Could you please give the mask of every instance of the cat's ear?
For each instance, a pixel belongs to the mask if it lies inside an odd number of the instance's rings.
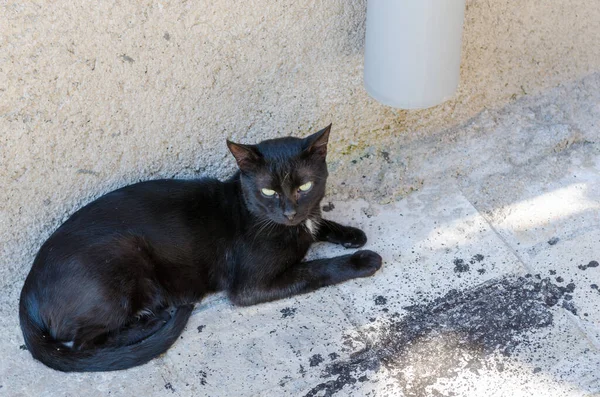
[[[235,158],[239,168],[243,171],[249,171],[255,168],[262,160],[262,156],[254,145],[245,145],[232,142],[227,140],[227,145],[230,151]]]
[[[331,125],[330,125],[306,138],[305,139],[305,147],[304,151],[309,154],[325,159],[327,154],[327,147]]]

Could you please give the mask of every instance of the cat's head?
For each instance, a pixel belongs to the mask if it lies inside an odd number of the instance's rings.
[[[297,225],[319,213],[319,205],[325,193],[326,181],[328,174],[326,163],[327,146],[331,124],[329,126],[303,139],[290,137],[267,140],[255,145],[245,145],[226,141],[229,149],[235,158],[241,172],[240,179],[247,207],[256,216],[269,219],[277,223],[290,226]]]

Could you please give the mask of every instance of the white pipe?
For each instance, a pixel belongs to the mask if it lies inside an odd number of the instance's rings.
[[[374,98],[383,104],[397,108],[412,109],[432,107],[449,99],[455,94],[459,80],[460,59],[465,0],[368,0],[366,30],[364,80],[366,90]]]

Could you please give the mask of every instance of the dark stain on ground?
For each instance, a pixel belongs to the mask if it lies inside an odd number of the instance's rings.
[[[130,63],[134,63],[135,61],[134,59],[129,56],[125,54],[123,54],[119,57],[124,61]]]
[[[328,355],[329,357],[332,361],[340,357],[339,356],[337,353],[333,352]]]
[[[597,261],[593,260],[594,261],[590,261],[587,265],[580,265],[577,267],[581,270],[585,270],[588,268],[594,268],[599,266],[599,264]]]
[[[101,175],[97,172],[92,170],[86,169],[78,169],[77,172],[79,174],[84,174],[97,176]]]
[[[575,291],[576,285],[572,282],[566,285],[568,286],[565,287],[557,287],[564,293],[566,292],[571,293]]]
[[[481,254],[477,254],[473,256],[471,260],[471,264],[474,264],[476,262],[482,262],[484,258],[485,257]]]
[[[549,240],[546,242],[550,245],[554,245],[558,243],[560,239],[558,237],[554,237]]]
[[[164,385],[165,389],[169,390],[173,393],[175,393],[175,389],[174,388],[170,382],[169,382]]]
[[[383,305],[387,304],[387,299],[383,296],[380,295],[375,298],[375,304],[378,305]]]
[[[207,325],[199,325],[197,328],[198,333],[201,333],[206,326]]]
[[[287,375],[286,375],[278,382],[278,385],[281,387],[283,387],[290,381],[294,379],[291,376]]]
[[[381,151],[381,155],[386,162],[388,163],[392,163],[392,162],[390,158],[390,153],[385,151]]]
[[[287,307],[283,309],[282,308],[280,312],[282,313],[282,318],[293,317],[295,314],[297,310],[296,308],[291,308]]]
[[[23,344],[18,347],[22,350],[28,350],[26,345],[24,344]]]
[[[200,370],[199,372],[200,380],[200,384],[204,386],[205,385],[207,384],[207,373],[204,371]]]
[[[322,209],[324,212],[328,212],[332,211],[335,207],[333,203],[331,202],[327,203],[329,204],[323,206]]]
[[[305,378],[306,371],[304,367],[302,366],[304,365],[300,365],[299,372],[303,378],[304,376]]]
[[[548,278],[542,278],[530,277],[506,277],[489,281],[473,288],[463,291],[452,290],[445,295],[430,302],[403,308],[409,313],[401,317],[397,312],[384,318],[375,338],[376,342],[347,360],[327,364],[321,375],[324,381],[313,387],[305,396],[332,396],[345,388],[349,388],[384,367],[392,373],[403,395],[417,397],[432,395],[445,395],[443,390],[434,390],[434,386],[439,380],[455,378],[461,369],[466,368],[475,373],[482,369],[504,370],[504,357],[510,357],[518,346],[529,343],[528,331],[547,327],[553,324],[553,314],[549,308],[558,305],[570,304],[573,310],[572,302],[565,299],[565,295],[576,288],[573,283],[561,288]]]
[[[320,354],[316,354],[309,358],[310,363],[310,367],[314,367],[319,365],[324,361],[323,357]]]
[[[470,270],[470,268],[469,264],[465,263],[463,259],[459,259],[457,258],[453,260],[454,266],[455,264],[454,271],[456,273],[462,273],[466,272]]]
[[[334,378],[313,387],[304,397],[331,397],[346,386],[356,384],[357,382],[369,380],[364,373],[368,371],[375,371],[380,367],[372,368],[369,366],[376,362],[372,360],[366,360],[361,357],[355,360],[351,360],[347,362],[335,363],[328,365],[324,371],[322,377],[327,378]]]

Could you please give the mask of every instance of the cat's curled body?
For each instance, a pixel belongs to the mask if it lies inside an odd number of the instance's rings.
[[[381,267],[381,257],[372,251],[361,251],[334,258],[302,261],[310,245],[316,241],[329,241],[349,247],[361,247],[367,241],[363,231],[322,219],[319,204],[324,195],[327,170],[325,161],[329,131],[328,127],[306,138],[280,138],[253,145],[227,143],[241,170],[225,183],[214,179],[149,181],[128,186],[105,195],[79,210],[57,229],[43,245],[35,259],[22,291],[20,301],[20,320],[26,345],[34,357],[50,367],[63,371],[103,371],[123,369],[142,364],[167,350],[181,333],[196,303],[208,293],[225,290],[234,304],[247,305],[288,297],[358,277],[370,276]]]

